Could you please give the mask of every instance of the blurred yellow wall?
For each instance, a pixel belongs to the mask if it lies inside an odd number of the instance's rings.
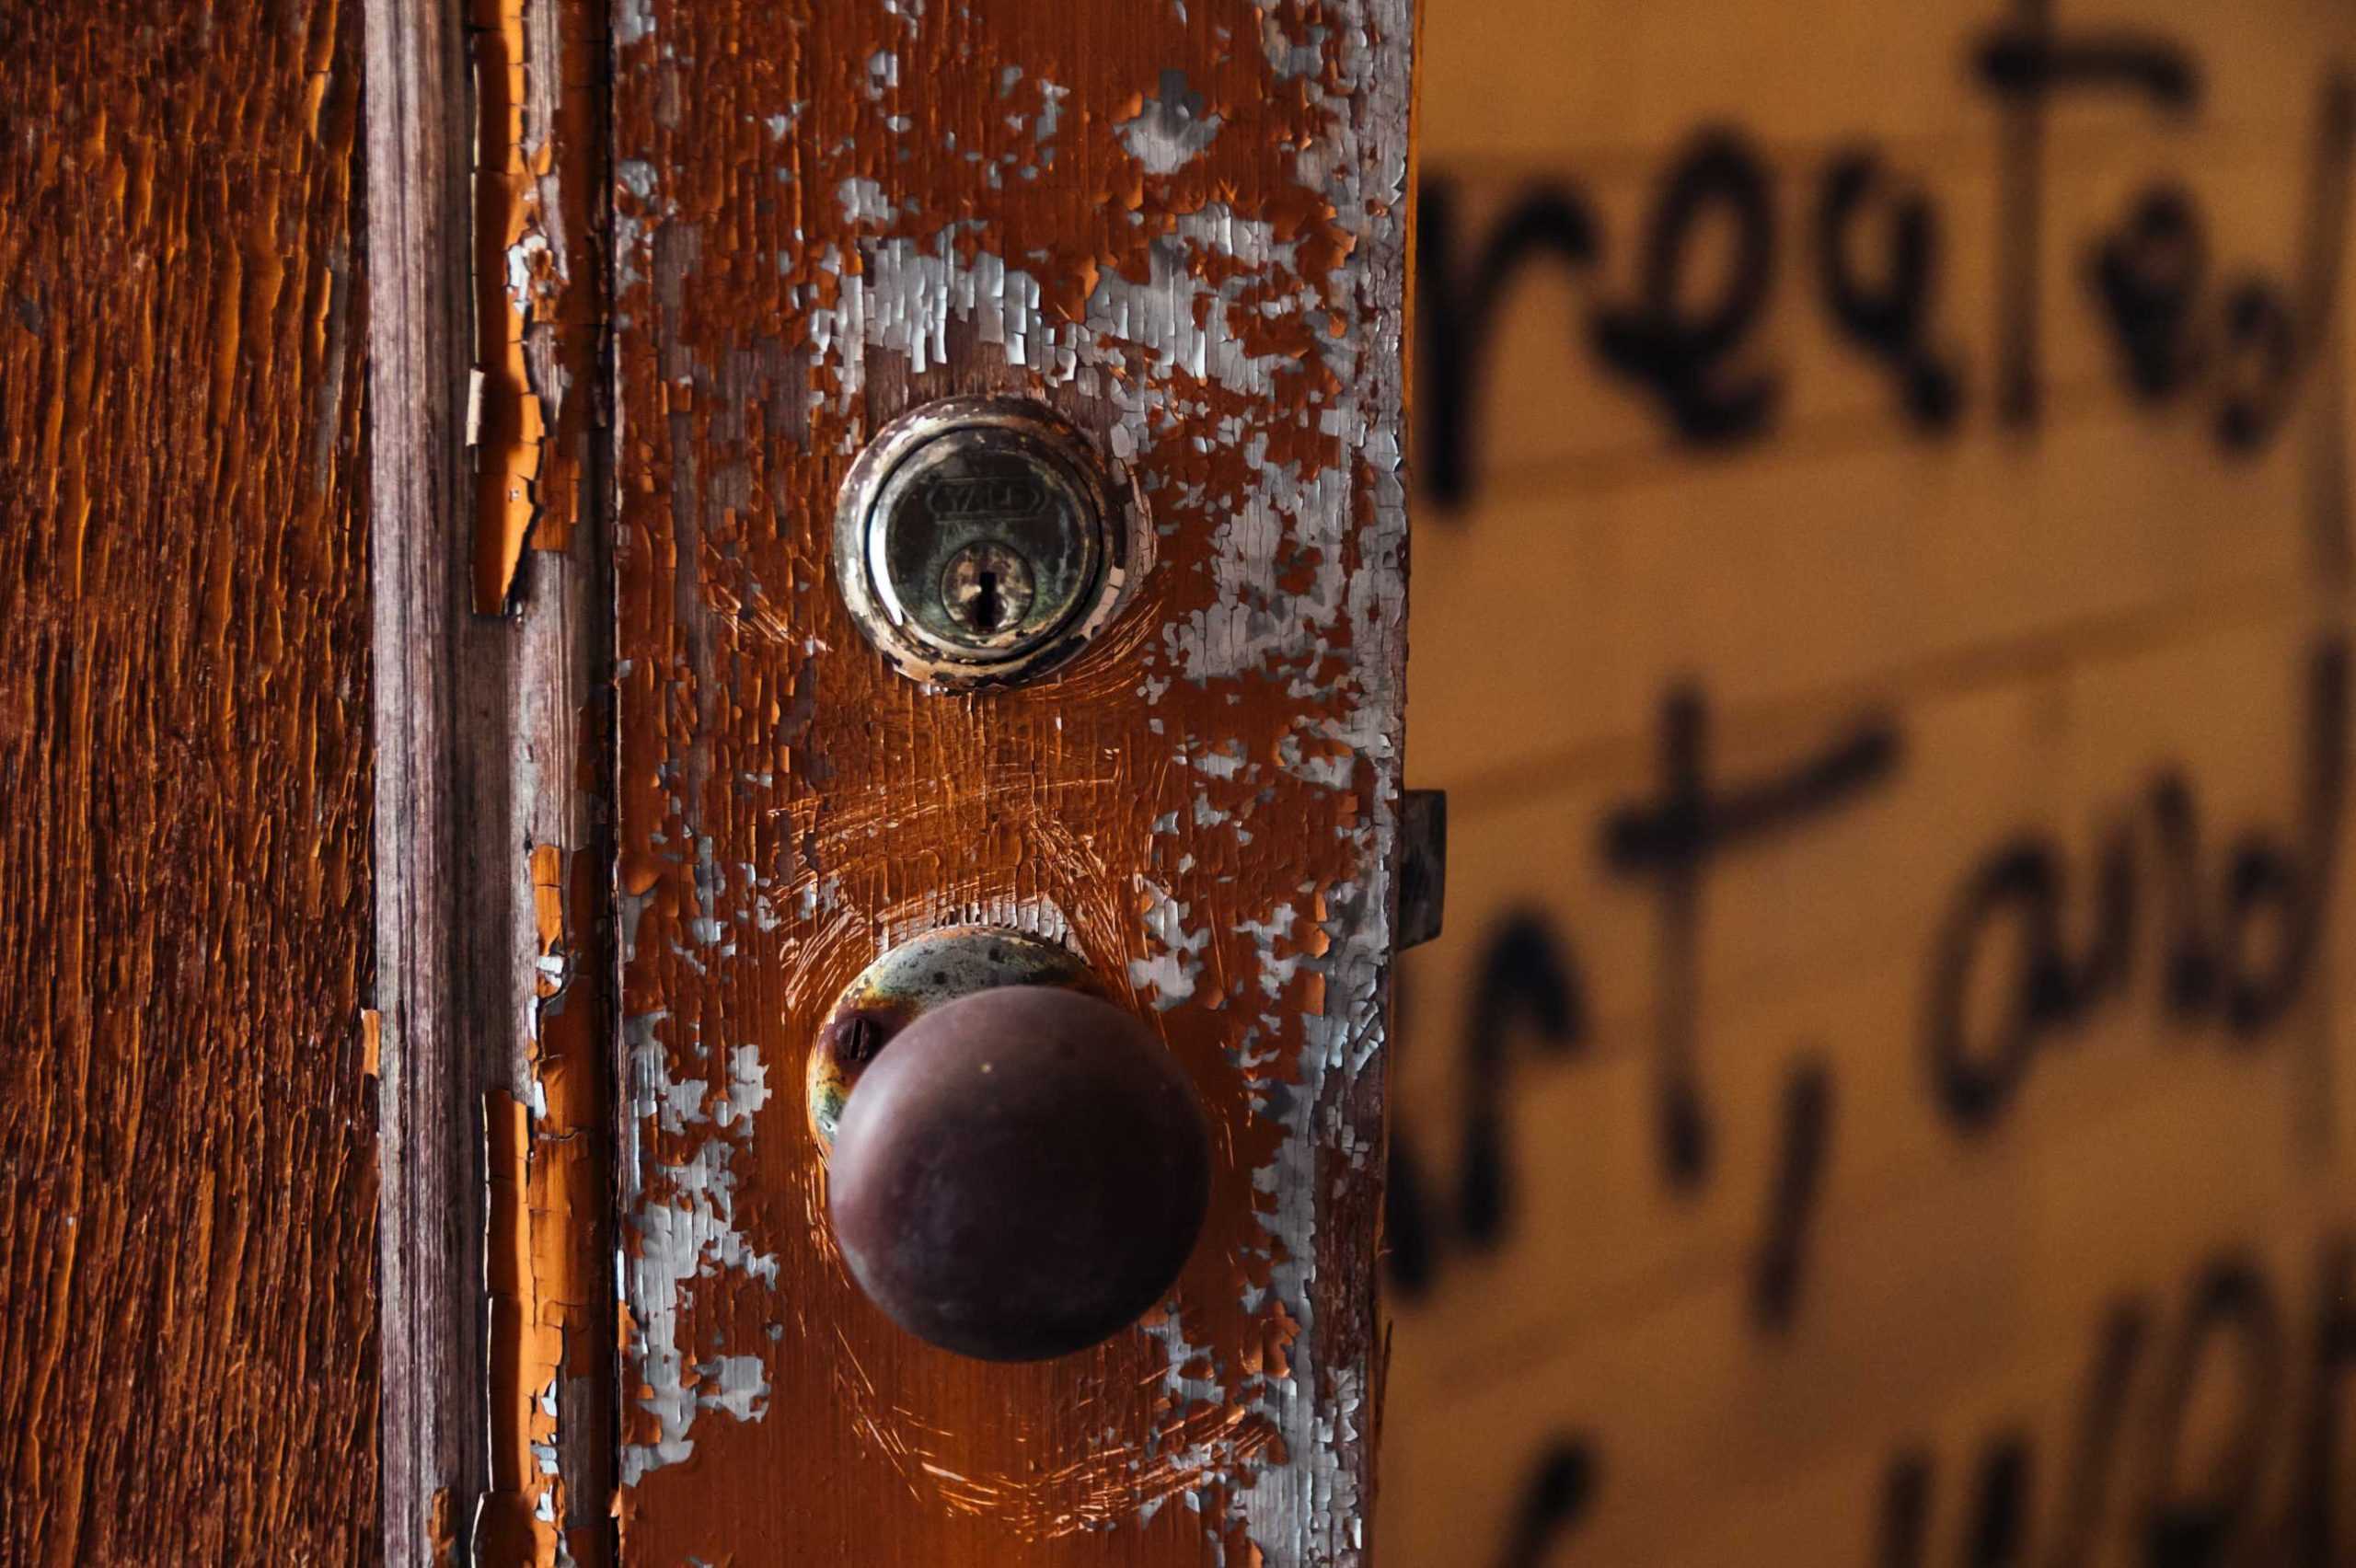
[[[1431,0],[1423,41],[1410,777],[1452,796],[1449,932],[1403,962],[1388,1297],[1394,1321],[1377,1544],[1393,1564],[2343,1563],[2356,1562],[2356,1077],[2347,668],[2351,554],[2345,302],[2356,8],[2316,0],[1969,0],[1965,3]]]

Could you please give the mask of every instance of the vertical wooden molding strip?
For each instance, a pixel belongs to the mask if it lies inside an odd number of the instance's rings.
[[[528,1433],[534,1458],[519,1493],[491,1505],[529,1524],[529,1554],[478,1544],[480,1562],[565,1562],[590,1568],[611,1561],[616,1449],[612,1181],[614,1057],[610,790],[613,609],[604,405],[608,247],[606,154],[607,16],[605,0],[523,0],[505,8],[501,31],[474,36],[517,61],[502,170],[485,159],[478,177],[494,179],[506,221],[494,236],[477,231],[478,308],[497,305],[521,369],[532,446],[529,503],[503,598],[513,619],[472,622],[475,632],[498,642],[506,695],[503,711],[471,731],[469,767],[505,778],[505,817],[476,836],[481,856],[501,873],[498,974],[504,1019],[521,1027],[497,1045],[497,1090],[526,1109],[528,1136],[523,1194],[528,1314],[512,1362],[490,1366],[495,1421]],[[509,491],[478,490],[477,540],[510,526]],[[478,449],[478,476],[489,472],[495,454]]]
[[[609,1562],[614,1447],[610,1196],[611,930],[606,813],[611,604],[603,494],[604,8],[594,0],[551,0],[477,8],[486,26],[468,31],[464,6],[371,0],[371,256],[377,269],[374,363],[380,824],[378,932],[386,1141],[386,1530],[390,1562],[427,1561],[449,1551],[489,1564]]]
[[[496,616],[514,607],[525,549],[567,551],[577,524],[595,513],[595,475],[603,471],[601,444],[592,437],[600,417],[607,256],[604,180],[609,40],[605,0],[469,0],[476,130],[472,241],[474,373],[469,399],[476,510],[472,594],[476,614]]]
[[[370,450],[376,773],[375,950],[380,1039],[383,1551],[388,1563],[429,1563],[463,1546],[474,1499],[487,1483],[481,1307],[483,1206],[475,1128],[482,1072],[477,1019],[469,1016],[466,904],[459,709],[467,598],[463,414],[468,338],[467,144],[459,17],[435,0],[365,0]]]

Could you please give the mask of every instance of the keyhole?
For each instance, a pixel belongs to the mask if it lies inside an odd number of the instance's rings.
[[[1031,606],[1035,589],[1031,569],[1022,557],[1002,542],[992,540],[969,545],[951,558],[941,578],[941,604],[949,620],[960,630],[979,638],[997,636],[1018,625]]]

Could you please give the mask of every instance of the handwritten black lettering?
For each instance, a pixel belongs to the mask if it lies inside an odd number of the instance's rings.
[[[1526,912],[1509,917],[1488,943],[1472,996],[1465,1089],[1468,1107],[1457,1209],[1457,1222],[1464,1240],[1477,1248],[1493,1247],[1504,1234],[1513,1204],[1503,1109],[1508,1050],[1519,1024],[1526,1024],[1538,1045],[1553,1054],[1566,1054],[1586,1036],[1586,998],[1547,918],[1541,913]]]
[[[2114,338],[2121,373],[2130,389],[2144,402],[2166,402],[2212,377],[2218,385],[2216,432],[2221,447],[2233,454],[2261,450],[2287,418],[2309,359],[2292,304],[2278,285],[2262,276],[2246,275],[2228,288],[2212,317],[2207,232],[2198,206],[2184,188],[2171,183],[2147,190],[2118,230],[2099,241],[2089,262],[2088,282]]]
[[[2244,280],[2228,294],[2224,304],[2220,373],[2225,385],[2217,420],[2218,440],[2228,451],[2246,453],[2261,449],[2287,417],[2305,361],[2291,304],[2273,282],[2256,277]]]
[[[2306,373],[2327,339],[2337,296],[2332,286],[2343,257],[2351,160],[2356,160],[2356,90],[2345,76],[2333,76],[2323,86],[2301,235],[2296,292],[2258,272],[2246,272],[2211,291],[2208,235],[2199,206],[2181,183],[2170,182],[2145,190],[2120,228],[2097,242],[2089,262],[2088,282],[2112,331],[2128,387],[2145,401],[2165,401],[2201,385],[2215,398],[2214,432],[2221,449],[2242,456],[2262,451],[2286,422]]]
[[[2007,1110],[2043,1045],[2083,1022],[2131,980],[2135,956],[2138,836],[2131,824],[2115,826],[2104,838],[2090,937],[2074,953],[2065,934],[2071,877],[2062,849],[2049,836],[2032,832],[2000,845],[1967,877],[1934,938],[1925,1009],[1925,1060],[1933,1093],[1950,1123],[1967,1134],[1987,1129]],[[2223,871],[2214,925],[2206,897],[2198,802],[2179,770],[2164,769],[2147,792],[2149,822],[2158,847],[2165,949],[2164,998],[2174,1015],[2189,1022],[2214,1016],[2236,1041],[2259,1039],[2292,1008],[2314,971],[2336,859],[2346,790],[2349,702],[2347,642],[2334,636],[2313,651],[2306,669],[2299,843],[2290,847],[2256,829],[2237,838]],[[1981,968],[1996,950],[2011,953],[1998,1015],[1975,1028],[1968,1014]]]
[[[1812,1059],[1794,1067],[1784,1087],[1782,1150],[1753,1274],[1751,1306],[1753,1324],[1766,1332],[1788,1330],[1796,1312],[1811,1217],[1819,1196],[1829,1159],[1834,1110],[1831,1071],[1825,1063]]]
[[[2292,1345],[2273,1284],[2250,1258],[2232,1251],[2207,1260],[2187,1284],[2186,1306],[2167,1332],[2148,1404],[2135,1404],[2136,1374],[2154,1328],[2152,1302],[2140,1295],[2113,1304],[2105,1320],[2078,1401],[2073,1458],[2050,1540],[2032,1554],[2032,1485],[2038,1456],[2022,1430],[2003,1430],[1980,1446],[1979,1495],[1960,1528],[1959,1551],[1938,1558],[1992,1568],[2035,1561],[2043,1568],[2080,1568],[2096,1558],[2109,1520],[2108,1484],[2121,1442],[2133,1433],[2142,1442],[2142,1482],[2133,1509],[2139,1559],[2153,1568],[2212,1568],[2264,1562],[2327,1568],[2345,1561],[2339,1509],[2350,1494],[2340,1450],[2350,1381],[2356,1381],[2356,1246],[2345,1233],[2327,1238],[2319,1257],[2315,1338],[2304,1365],[2308,1389],[2293,1389]],[[1898,1450],[1884,1467],[1875,1557],[1878,1568],[1928,1568],[1937,1471],[1934,1456],[1911,1444]],[[2296,1432],[2302,1444],[2294,1488],[2284,1497],[2269,1485],[2271,1460],[2283,1437]],[[2230,1400],[2222,1403],[2202,1387],[2230,1377]],[[2219,1441],[2216,1414],[2231,1412]]]
[[[1655,208],[1644,250],[1639,298],[1633,306],[1601,312],[1595,322],[1595,346],[1607,365],[1642,383],[1659,398],[1681,436],[1703,446],[1733,444],[1763,432],[1783,391],[1778,375],[1741,365],[1745,343],[1762,320],[1773,290],[1776,252],[1775,211],[1765,166],[1745,137],[1730,129],[1702,133],[1674,167]],[[1688,265],[1706,236],[1703,225],[1715,214],[1732,226],[1732,257],[1715,297],[1696,302],[1688,296]]]
[[[2315,1306],[2315,1326],[2293,1535],[2303,1568],[2329,1568],[2342,1561],[2337,1554],[2341,1535],[2339,1510],[2343,1499],[2356,1498],[2356,1476],[2343,1476],[2342,1435],[2346,1429],[2350,1381],[2356,1378],[2356,1242],[2344,1236],[2329,1239],[2320,1261]]]
[[[2091,262],[2089,283],[2113,331],[2128,386],[2146,402],[2166,399],[2191,386],[2202,372],[2204,350],[2199,327],[2209,263],[2206,232],[2195,202],[2182,188],[2171,185],[2145,191],[2119,231],[2099,242]]]
[[[1660,711],[1661,783],[1653,801],[1617,808],[1607,817],[1602,842],[1606,864],[1619,876],[1656,876],[1660,886],[1657,979],[1659,1134],[1665,1169],[1672,1185],[1691,1189],[1711,1168],[1710,1130],[1696,1078],[1699,943],[1705,875],[1711,862],[1728,852],[1840,809],[1894,773],[1900,745],[1895,724],[1878,718],[1865,721],[1848,736],[1781,776],[1733,790],[1715,790],[1708,778],[1707,706],[1698,690],[1687,686],[1672,692]]]
[[[1465,1109],[1452,1214],[1443,1214],[1432,1201],[1433,1182],[1403,1124],[1394,1121],[1385,1201],[1389,1276],[1403,1298],[1415,1299],[1431,1288],[1449,1245],[1477,1251],[1494,1250],[1508,1236],[1514,1204],[1514,1169],[1505,1113],[1514,1041],[1526,1036],[1548,1055],[1567,1056],[1587,1039],[1588,1025],[1585,986],[1569,947],[1542,911],[1511,913],[1488,937],[1468,998],[1462,1085]]]
[[[1928,1005],[1928,1056],[1934,1092],[1949,1118],[1964,1130],[1978,1130],[1995,1122],[2016,1092],[2044,1036],[2081,1020],[2121,982],[2133,941],[2133,862],[2116,837],[2106,856],[2094,936],[2083,953],[2073,957],[2063,934],[2067,873],[2059,849],[2042,837],[2030,836],[2002,846],[1974,872],[1940,928]],[[1983,1043],[1970,1039],[1966,1007],[1990,932],[2010,928],[2015,984],[2004,988],[2004,1011]]]
[[[2322,942],[2338,859],[2346,800],[2350,723],[2350,651],[2346,637],[2334,635],[2316,647],[2309,659],[2302,781],[2302,848],[2294,855],[2269,846],[2257,835],[2245,839],[2237,849],[2231,879],[2227,948],[2232,964],[2227,1014],[2235,1029],[2252,1033],[2269,1029],[2291,1008],[2314,971]],[[2265,971],[2255,962],[2248,930],[2269,904],[2281,928],[2272,971]]]
[[[1817,242],[1824,308],[1837,326],[1865,351],[1886,363],[1900,382],[1902,407],[1918,428],[1934,432],[1954,427],[1963,400],[1958,373],[1928,342],[1940,258],[1940,238],[1935,212],[1923,193],[1910,188],[1894,188],[1874,151],[1859,148],[1837,156],[1824,173],[1817,212]],[[1861,267],[1856,255],[1858,238],[1878,209],[1885,214],[1886,249],[1877,282]]]
[[[2066,90],[2127,90],[2165,110],[2184,113],[2198,106],[2200,76],[2189,54],[2169,39],[2140,33],[2058,32],[2053,0],[2013,0],[2012,16],[1974,52],[1979,82],[1999,100],[2003,114],[2003,177],[1999,183],[1997,232],[2004,236],[1999,260],[1999,405],[2004,419],[2015,427],[2027,427],[2039,418],[2042,392],[2038,323],[2041,319],[2046,121],[2053,100]]]
[[[2133,1378],[2149,1330],[2148,1315],[2142,1302],[2129,1301],[2115,1308],[2106,1324],[2080,1412],[2076,1444],[2053,1548],[2044,1560],[2049,1568],[2081,1568],[2089,1561],[2104,1521],[2114,1458],[2125,1425]]]
[[[2008,1434],[1992,1444],[1983,1458],[1980,1481],[1976,1524],[1968,1560],[1972,1568],[2014,1568],[2027,1561],[2026,1548],[2034,1474],[2031,1446],[2025,1435]]]
[[[1885,1472],[1877,1550],[1872,1561],[1881,1568],[1923,1568],[1930,1532],[1934,1473],[1933,1458],[1920,1450],[1909,1450],[1891,1460]]]
[[[1991,1441],[1983,1450],[1967,1550],[1961,1560],[1971,1568],[2018,1568],[2027,1562],[2026,1545],[2034,1466],[2031,1446],[2025,1435],[2008,1434]],[[1885,1471],[1877,1561],[1880,1568],[1926,1568],[1936,1472],[1929,1455],[1911,1449],[1894,1459]]]
[[[1547,256],[1574,270],[1591,265],[1600,253],[1598,228],[1582,196],[1563,185],[1544,185],[1519,199],[1489,235],[1469,270],[1460,257],[1458,195],[1447,179],[1426,179],[1419,190],[1416,247],[1418,404],[1423,412],[1418,454],[1424,486],[1443,507],[1468,500],[1472,485],[1471,437],[1480,379],[1507,287],[1529,263]]]
[[[2135,196],[2113,228],[2092,235],[2083,277],[2131,396],[2154,403],[2199,392],[2212,401],[2215,439],[2231,454],[2262,451],[2289,420],[2299,388],[2327,341],[2345,245],[2351,162],[2356,162],[2356,83],[2342,73],[2325,81],[2292,287],[2252,271],[2217,282],[2205,216],[2182,180],[2161,180]],[[1768,434],[1784,401],[1784,374],[1752,352],[1775,306],[1780,225],[1773,175],[1747,131],[1724,124],[1697,132],[1674,155],[1646,220],[1634,296],[1592,307],[1586,334],[1605,367],[1651,397],[1678,439],[1704,448],[1737,445]],[[2049,208],[2044,130],[2053,107],[2067,95],[2119,93],[2181,124],[2202,101],[2201,68],[2178,42],[2160,33],[2058,27],[2054,0],[2012,0],[2011,15],[1971,46],[1971,74],[2001,112],[1994,383],[2000,417],[2016,429],[2035,424],[2042,399],[2040,341]],[[1462,180],[1441,173],[1423,179],[1417,215],[1417,472],[1441,516],[1473,498],[1484,374],[1513,286],[1540,261],[1583,279],[1604,261],[1609,238],[1586,191],[1556,176],[1524,188],[1478,238],[1464,232]],[[1877,147],[1838,148],[1816,172],[1813,223],[1816,298],[1837,334],[1889,369],[1908,423],[1927,434],[1951,430],[1961,417],[1968,377],[1959,355],[1934,345],[1934,314],[1944,261],[1939,210],[1927,190],[1892,173]],[[1712,280],[1693,275],[1720,250],[1727,259]]]
[[[1557,1437],[1542,1450],[1528,1479],[1506,1549],[1498,1560],[1502,1568],[1535,1568],[1544,1561],[1550,1548],[1570,1536],[1591,1507],[1598,1482],[1599,1462],[1593,1445],[1584,1438]]]
[[[2163,1376],[2159,1404],[2150,1425],[2151,1455],[2143,1518],[2147,1560],[2155,1568],[2195,1568],[2234,1561],[2230,1554],[2253,1525],[2269,1447],[2279,1428],[2277,1417],[2287,1365],[2287,1348],[2278,1309],[2263,1275],[2246,1260],[2230,1259],[2212,1263],[2203,1274]],[[2177,1474],[2187,1414],[2213,1343],[2231,1346],[2241,1364],[2239,1420],[2222,1461],[2210,1466],[2199,1488]]]
[[[2180,770],[2170,767],[2156,777],[2148,794],[2150,813],[2159,843],[2165,906],[2164,928],[2167,934],[2164,1001],[2169,1011],[2179,1019],[2200,1018],[2212,1007],[2222,986],[2223,965],[2206,904],[2199,803],[2189,780]]]

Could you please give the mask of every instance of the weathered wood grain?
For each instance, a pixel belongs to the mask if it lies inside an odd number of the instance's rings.
[[[360,25],[356,6],[299,1],[269,6],[11,6],[0,11],[0,1562],[354,1562],[376,1555],[376,1177],[363,1017],[371,982],[368,572],[362,457],[364,303],[355,242]]]
[[[1347,1564],[1364,1562],[1380,1366],[1372,1306],[1403,634],[1404,521],[1399,464],[1410,14],[1403,4],[849,6],[807,1],[755,8],[629,3],[616,15],[617,429],[628,1308],[622,1544],[629,1562]],[[895,1332],[858,1294],[833,1251],[799,1084],[813,1030],[836,992],[885,944],[934,925],[995,919],[1068,940],[1167,1037],[1212,1106],[1218,1166],[1207,1237],[1160,1319],[1087,1355],[1028,1367],[960,1362]],[[973,697],[919,690],[860,640],[830,579],[835,490],[861,441],[916,400],[978,391],[1030,394],[1060,408],[1139,481],[1159,554],[1114,630],[1040,686]]]
[[[372,633],[376,751],[375,954],[380,1036],[383,1547],[388,1562],[435,1562],[464,1550],[488,1476],[482,1303],[484,1204],[479,1109],[515,1024],[482,951],[506,936],[490,906],[472,908],[479,863],[468,834],[476,804],[460,774],[472,666],[466,665],[472,515],[462,466],[467,359],[466,131],[458,18],[445,6],[371,0],[364,6],[367,84]]]

